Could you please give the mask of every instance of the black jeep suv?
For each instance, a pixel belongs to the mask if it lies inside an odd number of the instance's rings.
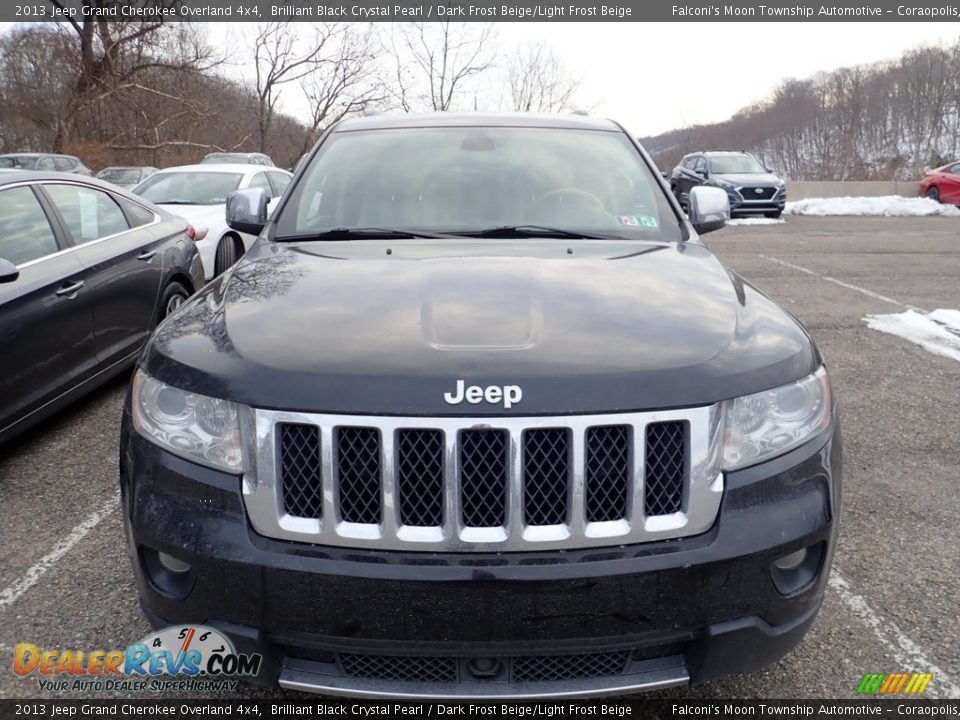
[[[669,179],[671,190],[683,207],[687,208],[689,195],[692,188],[703,185],[721,188],[727,194],[732,215],[744,215],[761,214],[769,218],[779,218],[785,207],[787,195],[786,183],[750,153],[722,151],[704,151],[687,154],[673,170]]]
[[[705,680],[770,665],[800,641],[821,605],[838,529],[841,449],[836,408],[823,358],[804,328],[765,295],[725,267],[697,235],[724,225],[727,197],[715,188],[694,188],[686,218],[646,154],[617,123],[590,118],[443,114],[350,119],[327,131],[269,220],[261,190],[240,190],[227,199],[228,223],[260,236],[244,257],[158,328],[140,359],[123,416],[120,478],[126,529],[143,608],[155,626],[203,623],[230,637],[239,652],[261,654],[258,681],[329,694],[378,697],[513,698],[606,695]]]

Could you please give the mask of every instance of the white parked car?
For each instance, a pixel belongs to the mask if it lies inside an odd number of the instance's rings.
[[[246,164],[204,164],[168,168],[159,171],[133,188],[132,192],[186,219],[195,229],[197,245],[203,264],[205,277],[208,282],[233,265],[254,241],[254,236],[230,229],[225,223],[225,204],[230,191],[248,188],[261,188],[268,198],[268,212],[272,212],[276,202],[286,189],[292,177],[291,173],[278,168]]]

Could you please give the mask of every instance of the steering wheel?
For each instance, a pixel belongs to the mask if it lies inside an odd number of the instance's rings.
[[[534,201],[534,205],[541,205],[551,198],[566,195],[576,196],[596,206],[596,208],[606,213],[608,213],[602,201],[594,194],[582,188],[568,187],[559,187],[548,191]]]

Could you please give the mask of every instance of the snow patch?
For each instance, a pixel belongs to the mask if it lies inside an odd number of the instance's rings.
[[[784,212],[791,215],[837,216],[933,216],[960,217],[960,209],[951,205],[942,204],[925,197],[881,196],[879,197],[852,197],[814,198],[788,202]]]
[[[864,320],[870,328],[900,337],[916,344],[932,353],[960,361],[960,311],[948,309],[938,309],[928,314],[920,313],[910,310],[903,313],[883,315],[867,315]]]
[[[785,220],[781,219],[767,218],[735,218],[727,221],[726,225],[772,225],[785,223]]]

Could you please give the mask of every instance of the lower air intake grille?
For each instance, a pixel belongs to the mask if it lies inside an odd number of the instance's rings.
[[[411,682],[455,682],[457,678],[457,660],[451,657],[407,657],[368,655],[341,654],[339,658],[344,674],[350,677]]]
[[[512,680],[516,682],[544,682],[615,676],[623,674],[630,655],[629,651],[610,652],[575,655],[554,655],[519,657],[513,659]]]
[[[682,507],[684,479],[686,471],[686,442],[687,424],[682,421],[673,421],[647,424],[646,431],[645,466],[645,491],[644,500],[645,512],[647,516],[667,515],[680,511]]]

